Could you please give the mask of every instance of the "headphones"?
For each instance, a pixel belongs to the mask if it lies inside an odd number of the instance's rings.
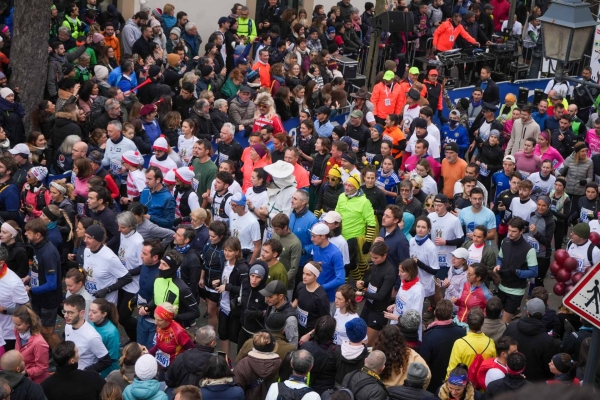
[[[33,190],[34,193],[38,193],[41,187],[40,185],[39,187],[35,187]],[[25,184],[25,189],[27,190],[31,190],[31,188],[29,184]]]
[[[315,67],[314,66],[311,66],[309,67],[309,71],[312,75],[315,71]]]

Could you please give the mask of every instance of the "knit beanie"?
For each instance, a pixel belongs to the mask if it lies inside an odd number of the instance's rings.
[[[94,239],[99,242],[103,242],[105,238],[105,232],[103,227],[97,224],[93,224],[86,228],[86,229],[85,233],[92,237]]]
[[[170,67],[175,67],[179,66],[180,60],[180,59],[179,55],[172,53],[167,55],[167,61]]]
[[[150,114],[156,110],[156,106],[153,104],[145,104],[140,110],[139,115],[143,117]]]
[[[367,326],[365,322],[362,318],[355,318],[345,323],[346,333],[350,342],[355,343],[359,343],[364,340],[367,333]]]
[[[406,380],[410,381],[410,382],[415,384],[415,386],[420,387],[425,383],[428,376],[429,372],[426,366],[421,363],[415,362],[410,363],[407,371],[407,375]]]
[[[419,327],[421,323],[421,317],[418,311],[414,310],[405,311],[400,318],[399,323],[400,329],[404,337],[409,341],[414,341],[418,340],[418,335]]]
[[[96,32],[96,33],[93,34],[92,39],[93,43],[99,43],[104,40],[104,36],[101,34]]]
[[[160,135],[155,141],[153,145],[153,149],[156,150],[167,152],[169,148],[168,143],[164,135]]]
[[[174,170],[170,170],[164,175],[163,182],[167,185],[175,185],[176,183],[175,179],[176,175],[175,174],[175,170],[173,169]]]
[[[338,177],[336,178],[341,178],[342,174],[340,167],[336,164],[334,164],[330,169],[328,173],[329,176]],[[329,161],[328,164],[329,165],[330,165]]]
[[[170,34],[175,34],[177,37],[179,39],[181,35],[181,29],[178,27],[174,27],[170,30]]]
[[[253,274],[261,277],[261,279],[264,279],[266,272],[265,267],[261,264],[257,262],[255,262],[251,267],[248,274],[251,275]]]
[[[213,72],[213,68],[209,65],[203,65],[201,69],[201,73],[202,77],[206,77],[208,76]]]
[[[4,100],[5,99],[10,95],[14,95],[14,92],[9,88],[5,87],[5,88],[0,89],[0,98],[1,96]]]
[[[136,361],[135,366],[135,374],[137,378],[143,381],[150,380],[155,378],[157,373],[157,363],[155,359],[152,355],[148,354],[144,354]]]
[[[107,67],[100,65],[96,65],[94,68],[94,74],[98,81],[99,80],[105,80],[108,78],[109,72]]]
[[[154,78],[159,75],[161,71],[161,67],[160,67],[157,65],[151,65],[148,71],[148,75],[150,78]]]
[[[48,172],[47,168],[40,166],[36,166],[38,167],[32,167],[28,172],[32,174],[36,179],[36,180],[40,182],[44,180],[48,174]]]
[[[579,223],[572,228],[572,232],[583,239],[588,239],[590,235],[590,228],[588,224],[584,223]]]
[[[144,160],[140,153],[138,151],[128,150],[122,156],[122,161],[133,166],[137,166],[143,164]]]
[[[176,178],[177,178],[185,184],[191,184],[195,176],[194,172],[193,167],[189,166],[191,167],[181,167],[176,170],[175,169],[175,174]]]

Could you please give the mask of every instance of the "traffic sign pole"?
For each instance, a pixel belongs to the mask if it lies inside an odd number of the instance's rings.
[[[593,387],[595,381],[596,373],[597,375],[598,360],[600,356],[600,328],[593,328],[593,332],[591,340],[591,344],[589,350],[587,359],[587,363],[584,374],[584,385],[588,386]]]

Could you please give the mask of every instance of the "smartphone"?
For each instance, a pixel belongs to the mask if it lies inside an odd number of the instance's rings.
[[[227,356],[225,352],[221,351],[217,351],[217,355],[225,359],[227,359]]]

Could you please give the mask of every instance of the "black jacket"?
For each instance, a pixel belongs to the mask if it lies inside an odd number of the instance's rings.
[[[74,121],[70,118],[71,114],[62,112],[57,112],[54,126],[51,133],[53,155],[59,149],[63,142],[66,137],[70,135],[76,135],[83,138],[81,127]]]
[[[164,76],[163,83],[169,86],[174,93],[175,91],[175,93],[179,92],[179,82],[182,77],[182,75],[176,70],[170,67],[164,71],[163,76]],[[182,119],[186,119],[183,116],[182,117]]]
[[[311,380],[310,385],[319,395],[331,388],[335,386],[336,368],[336,359],[334,354],[338,346],[332,343],[326,345],[322,345],[312,340],[303,344],[300,349],[306,350],[310,352],[314,358],[314,362],[311,374]]]
[[[558,351],[557,347],[554,343],[552,337],[548,335],[544,323],[540,320],[529,317],[524,317],[519,320],[509,324],[504,334],[505,336],[509,336],[518,341],[519,345],[519,349],[525,356],[527,360],[527,364],[524,373],[528,381],[535,382],[544,381],[553,377],[550,371],[548,365],[551,359]]]
[[[45,397],[43,389],[39,384],[35,383],[20,373],[4,371],[0,371],[0,378],[4,378],[8,381],[12,391],[10,395],[10,400],[19,400],[42,399]]]
[[[342,386],[349,389],[353,392],[355,400],[388,400],[388,393],[383,383],[376,378],[362,371],[357,372],[346,375],[343,380]],[[356,391],[356,389],[359,385],[363,387]],[[365,385],[365,381],[367,381]]]
[[[391,400],[420,400],[424,398],[429,396],[434,397],[433,393],[430,392],[417,385],[412,384],[406,380],[402,386],[393,386],[388,388],[389,395]]]
[[[506,374],[503,379],[500,379],[490,382],[487,386],[485,394],[487,399],[495,398],[499,396],[503,393],[511,392],[515,392],[520,390],[532,384],[530,383],[528,378],[527,381],[523,376],[519,375],[514,375]]]
[[[365,273],[364,282],[364,287],[376,288],[376,292],[365,291],[363,295],[367,301],[364,306],[371,311],[376,312],[383,312],[390,305],[391,299],[391,295],[394,283],[398,274],[398,268],[387,260],[383,263],[378,265],[375,264],[371,265],[369,270]]]
[[[462,327],[458,326],[454,323],[447,325],[434,326],[424,331],[423,334],[422,344],[418,352],[430,368],[431,374],[430,384],[427,389],[434,391],[444,382],[446,375],[448,365],[454,342],[458,339],[465,336],[466,332]]]
[[[490,78],[489,78],[487,82],[487,86],[483,93],[483,98],[481,99],[485,102],[492,103],[496,105],[500,105],[500,93],[499,88],[495,82]],[[483,82],[480,79],[477,83],[476,87],[482,87]]]
[[[188,119],[193,112],[192,108],[197,101],[193,95],[189,100],[185,100],[180,94],[173,99],[173,111],[178,111],[181,115],[182,120]],[[166,76],[165,79],[166,82]]]
[[[8,246],[3,243],[2,246],[6,248],[8,252],[8,257],[6,261],[5,261],[9,269],[16,273],[20,278],[26,277],[29,273],[29,258],[27,254],[27,250],[25,244],[20,241],[16,241],[16,242]]]
[[[592,336],[592,329],[590,328],[582,327],[579,331],[570,333],[572,334],[566,336],[560,345],[560,352],[568,353],[575,362],[579,361],[580,350],[582,342],[587,338]]]
[[[142,36],[140,36],[134,43],[132,47],[132,52],[133,54],[137,54],[145,60],[148,56],[152,55],[151,45],[152,41],[146,39]]]
[[[342,347],[348,344],[343,344],[337,347],[334,354],[336,361],[336,371],[335,380],[337,384],[341,384],[345,376],[351,372],[359,370],[364,366],[364,359],[370,354],[367,348],[363,343],[363,352],[357,357],[353,359],[349,359],[345,357],[342,353]]]
[[[344,192],[344,188],[342,184],[338,183],[337,187],[332,187],[329,183],[325,183],[327,184],[322,185],[318,195],[318,199],[314,210],[323,210],[323,212],[328,212],[336,209],[339,196]]]
[[[259,285],[255,288],[251,287],[249,279],[242,280],[241,292],[242,294],[241,305],[242,309],[240,318],[242,327],[247,333],[251,335],[265,328],[264,317],[264,313],[267,309],[267,305],[264,300],[264,296],[260,292],[266,285],[266,279],[263,279]],[[237,344],[241,346],[243,344]]]
[[[100,397],[100,393],[106,381],[96,372],[87,370],[77,370],[77,363],[64,366],[57,366],[56,373],[51,376],[41,383],[41,385],[48,400],[98,400]]]
[[[196,129],[195,136],[201,139],[206,139],[211,141],[215,138],[219,138],[219,132],[214,125],[212,121],[208,118],[204,116],[198,114],[192,110],[189,116],[196,124]]]
[[[495,146],[490,146],[489,142],[484,142],[478,155],[477,160],[485,164],[489,172],[488,177],[491,177],[497,171],[501,170],[504,156],[504,152],[499,144]],[[480,180],[485,178],[482,175]]]
[[[178,355],[168,369],[165,378],[165,382],[168,387],[174,388],[185,385],[190,385],[199,386],[199,382],[202,376],[203,370],[206,364],[214,355],[214,348],[196,344],[196,347]]]
[[[561,134],[559,129],[551,129],[552,136],[551,140],[552,146],[560,153],[563,158],[567,158],[573,151],[573,145],[577,142],[577,138],[571,129],[569,128],[566,132],[562,133],[564,137],[562,141],[558,139]]]

